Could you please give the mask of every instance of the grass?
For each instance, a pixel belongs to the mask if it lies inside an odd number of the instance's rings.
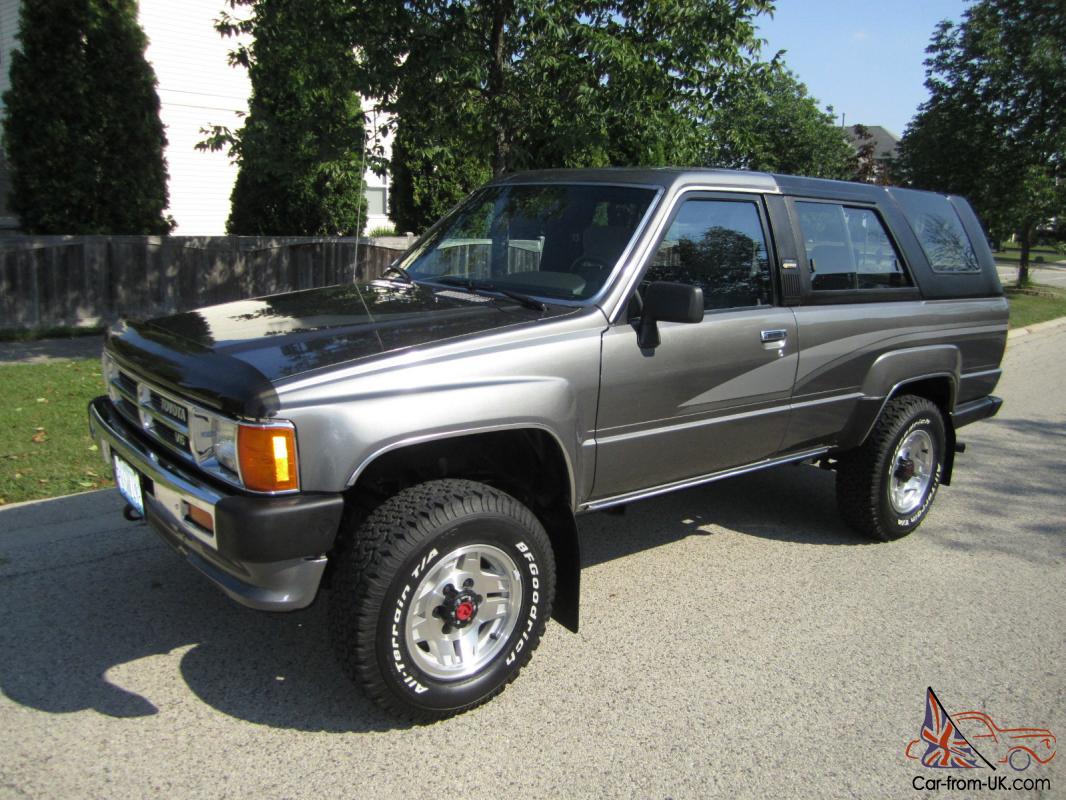
[[[1015,288],[1005,289],[1010,305],[1010,319],[1009,324],[1011,328],[1021,328],[1060,317],[1066,316],[1066,290],[1047,286],[1033,285],[1028,289],[1019,290]]]
[[[103,463],[98,450],[88,434],[86,407],[89,400],[104,392],[99,361],[91,359],[27,365],[21,364],[0,366],[0,504],[45,498],[111,486],[110,469]]]
[[[40,339],[61,338],[74,338],[84,336],[98,336],[104,332],[106,326],[75,327],[63,326],[61,327],[54,327],[31,329],[0,329],[0,342],[18,342],[35,341]]]
[[[1066,254],[1061,253],[1053,246],[1033,246],[1030,251],[1030,267],[1041,263],[1052,264],[1060,260],[1066,260]],[[994,252],[994,257],[997,262],[1015,264],[1020,261],[1020,249],[1017,243],[1003,242],[1003,249]]]

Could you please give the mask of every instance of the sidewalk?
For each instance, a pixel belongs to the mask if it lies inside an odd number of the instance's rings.
[[[23,363],[29,364],[54,362],[59,360],[100,358],[103,341],[102,335],[67,338],[48,339],[20,342],[0,342],[0,365]]]

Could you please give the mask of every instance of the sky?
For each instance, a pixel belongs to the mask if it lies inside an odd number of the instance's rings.
[[[926,49],[937,22],[946,18],[959,21],[968,3],[963,0],[777,0],[773,18],[762,17],[758,35],[765,40],[764,58],[785,49],[784,60],[822,106],[832,105],[839,123],[842,114],[846,115],[845,124],[881,125],[899,136],[928,94],[924,86]]]

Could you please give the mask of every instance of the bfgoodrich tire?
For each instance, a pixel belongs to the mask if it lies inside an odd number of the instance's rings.
[[[329,618],[334,651],[342,667],[378,704],[399,715],[424,722],[447,717],[488,701],[514,679],[537,645],[550,613],[555,586],[555,565],[547,533],[531,511],[509,495],[485,485],[465,480],[439,480],[408,488],[379,506],[354,534],[353,544],[339,556],[330,595]]]
[[[865,444],[839,460],[837,468],[837,498],[841,516],[855,530],[877,540],[888,541],[906,536],[919,526],[930,510],[940,484],[945,452],[945,424],[939,408],[926,398],[910,395],[903,395],[889,400]]]

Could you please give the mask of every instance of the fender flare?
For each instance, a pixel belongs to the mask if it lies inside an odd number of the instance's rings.
[[[863,381],[861,389],[863,396],[857,403],[838,440],[838,449],[845,450],[860,446],[868,438],[889,400],[911,385],[927,381],[944,381],[948,387],[942,410],[946,438],[942,484],[950,485],[955,453],[956,437],[951,413],[956,402],[961,372],[961,354],[955,345],[932,345],[924,347],[896,350],[883,354],[872,364]]]

